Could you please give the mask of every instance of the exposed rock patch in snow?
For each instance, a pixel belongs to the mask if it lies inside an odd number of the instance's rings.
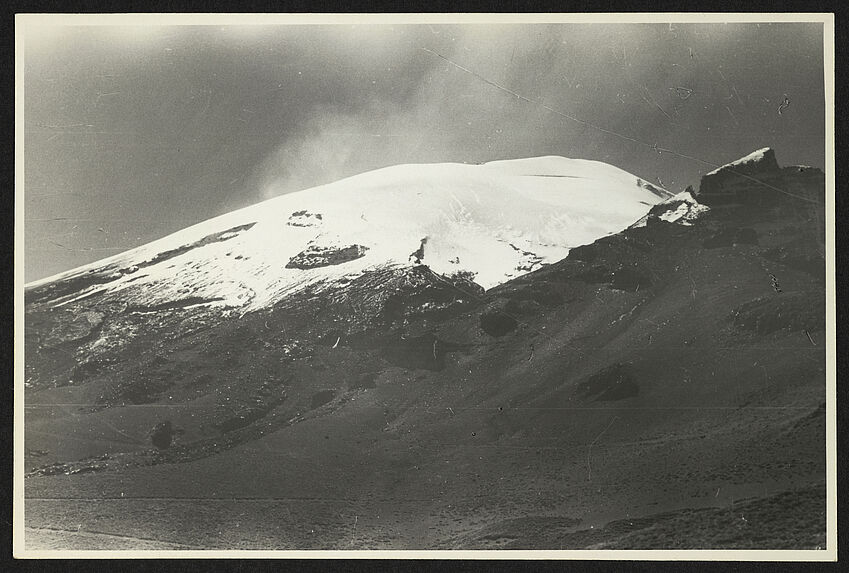
[[[321,214],[315,213],[310,213],[305,210],[293,212],[286,224],[290,226],[301,227],[314,227],[318,226],[323,218]]]
[[[340,248],[326,247],[320,247],[312,244],[311,246],[291,258],[285,267],[305,270],[322,267],[342,264],[363,257],[369,248],[358,245],[352,245]]]

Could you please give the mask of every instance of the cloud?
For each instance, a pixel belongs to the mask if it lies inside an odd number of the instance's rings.
[[[263,199],[327,182],[374,168],[405,162],[459,161],[475,162],[511,156],[518,141],[526,140],[523,147],[533,149],[531,140],[548,137],[538,129],[544,128],[549,112],[520,101],[425,50],[432,50],[454,61],[480,67],[498,81],[508,84],[525,81],[523,73],[510,70],[504,49],[497,49],[501,36],[485,26],[476,31],[450,26],[417,26],[415,30],[396,31],[395,40],[384,46],[364,30],[346,31],[334,37],[333,48],[341,51],[340,58],[356,78],[366,77],[367,95],[357,94],[358,102],[341,102],[335,105],[316,103],[298,117],[298,129],[285,135],[259,168],[257,179],[258,196]],[[520,39],[522,51],[532,50],[544,38]],[[403,94],[387,87],[404,85]],[[369,49],[374,45],[382,45],[376,53]],[[372,39],[361,46],[360,40]]]
[[[322,61],[337,61],[365,89],[351,99],[331,105],[320,101],[297,116],[298,128],[284,135],[258,170],[256,197],[262,200],[379,167],[408,162],[475,162],[552,153],[605,160],[612,149],[634,146],[550,111],[548,107],[612,130],[619,130],[630,135],[647,127],[654,132],[667,120],[657,108],[635,96],[637,86],[627,83],[629,74],[623,72],[622,50],[631,55],[650,39],[641,28],[621,30],[580,26],[422,26],[381,29],[342,29],[329,35],[322,44]],[[668,98],[665,88],[654,87],[654,97],[642,86],[650,98]],[[351,94],[351,85],[343,83],[340,88]],[[390,87],[405,86],[403,95]],[[640,121],[634,126],[635,109]]]

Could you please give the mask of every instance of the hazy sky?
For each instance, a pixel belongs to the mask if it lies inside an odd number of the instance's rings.
[[[606,133],[549,111],[543,105],[625,136],[715,163],[728,162],[763,146],[774,146],[779,163],[824,166],[824,106],[821,24],[676,24],[645,24],[294,26],[65,27],[30,31],[25,40],[25,280],[30,281],[138,246],[201,220],[268,198],[391,164],[423,162],[476,162],[551,154],[605,161],[678,192],[712,168]],[[541,105],[510,95],[425,50],[436,53]],[[777,113],[786,95],[791,106]]]

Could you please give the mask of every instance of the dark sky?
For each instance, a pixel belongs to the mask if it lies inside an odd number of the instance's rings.
[[[712,167],[606,133],[548,111],[543,105],[625,136],[715,163],[728,162],[763,146],[775,147],[779,163],[824,166],[824,98],[821,24],[675,24],[388,25],[132,27],[99,26],[29,29],[25,37],[25,277],[28,282],[137,246],[204,219],[278,195],[392,164],[416,162],[473,162],[551,154],[605,161],[678,192]],[[424,50],[431,50],[541,105],[516,98]],[[776,111],[786,95],[791,104],[781,115]]]

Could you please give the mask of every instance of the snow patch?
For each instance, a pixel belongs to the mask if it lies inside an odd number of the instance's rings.
[[[733,167],[758,162],[764,159],[765,154],[771,150],[771,148],[767,147],[755,151],[741,158],[726,164],[706,174],[706,176],[713,175],[728,167]]]

